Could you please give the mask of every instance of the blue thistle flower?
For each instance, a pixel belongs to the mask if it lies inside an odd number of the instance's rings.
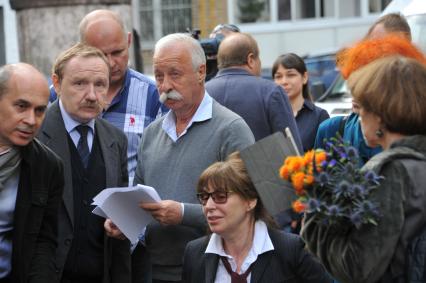
[[[347,163],[345,166],[345,173],[350,174],[354,172],[354,168],[355,169],[353,164],[351,163]]]
[[[328,207],[327,208],[328,213],[331,217],[335,217],[339,215],[341,210],[339,206],[337,205],[332,205]]]
[[[329,141],[328,140],[325,144],[325,149],[328,151],[329,150],[333,147],[333,143]],[[325,138],[324,140],[326,140]]]
[[[347,156],[351,159],[355,159],[358,158],[358,152],[356,148],[352,146],[351,146],[346,149]]]
[[[309,199],[309,200],[307,204],[308,204],[308,211],[311,212],[316,211],[318,210],[320,206],[320,202],[316,199],[313,198]]]
[[[365,193],[365,189],[364,186],[363,186],[359,184],[356,184],[352,186],[352,193],[353,193],[355,197],[363,197]]]
[[[344,180],[343,179],[334,189],[334,193],[336,194],[336,198],[340,198],[343,194],[343,196],[347,196],[350,194],[351,190],[351,185],[348,181]]]
[[[346,152],[340,151],[342,152],[339,152],[340,159],[347,159],[348,156],[347,156]]]
[[[359,204],[359,211],[366,214],[374,213],[375,208],[376,208],[374,204],[370,201],[369,200],[365,200]]]
[[[329,161],[328,166],[329,167],[334,167],[336,165],[337,161],[334,159],[333,159]]]
[[[368,182],[372,184],[379,184],[379,181],[384,178],[383,177],[379,176],[373,171],[370,170],[366,172],[364,176],[367,181]]]
[[[330,179],[329,175],[325,172],[320,172],[322,173],[319,173],[317,177],[318,183],[322,186],[326,185],[329,181]]]
[[[359,228],[362,224],[363,222],[362,217],[362,213],[358,211],[356,212],[355,212],[350,215],[350,219],[352,223],[357,227],[355,228]]]

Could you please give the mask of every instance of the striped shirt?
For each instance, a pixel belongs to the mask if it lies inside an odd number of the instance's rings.
[[[137,163],[137,154],[138,148],[144,129],[158,117],[164,114],[168,111],[159,101],[159,95],[155,83],[147,77],[129,68],[127,72],[123,87],[120,91],[114,98],[110,106],[103,112],[101,117],[105,119],[121,130],[126,134],[128,141],[128,161],[129,185],[133,184],[132,183]]]

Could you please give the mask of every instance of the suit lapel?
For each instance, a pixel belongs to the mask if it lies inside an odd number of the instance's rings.
[[[208,283],[214,283],[218,266],[219,256],[214,254],[205,254],[206,259],[205,260],[205,282]]]
[[[114,137],[109,134],[107,129],[104,124],[105,122],[98,118],[95,123],[95,133],[99,142],[103,158],[105,163],[106,173],[106,188],[112,187],[117,185],[117,172],[121,172],[118,166],[119,162],[117,162],[117,158],[119,158],[119,154],[117,151],[117,147],[114,147],[114,144],[117,142]]]
[[[63,197],[64,204],[72,225],[74,225],[74,213],[73,196],[72,173],[70,153],[68,141],[68,136],[60,110],[59,105],[59,100],[56,100],[49,108],[42,127],[39,134],[41,140],[62,159],[64,167],[64,179],[65,183]]]
[[[269,264],[272,257],[272,251],[267,252],[259,255],[256,261],[253,266],[251,274],[251,283],[260,282],[267,282],[271,280],[267,279],[267,277],[269,277],[270,272],[265,272]]]

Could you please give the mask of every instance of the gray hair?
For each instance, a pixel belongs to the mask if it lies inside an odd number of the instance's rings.
[[[190,52],[191,56],[193,69],[196,70],[202,65],[206,65],[206,59],[205,54],[199,42],[188,34],[184,33],[174,33],[165,36],[156,42],[154,50],[154,54],[159,50],[167,46],[179,44],[183,43],[189,47],[188,51]]]
[[[85,42],[85,34],[89,25],[90,24],[97,21],[104,19],[109,19],[113,20],[120,26],[122,30],[124,35],[126,34],[125,30],[125,26],[123,21],[118,13],[110,10],[101,9],[99,10],[95,10],[87,14],[81,21],[79,25],[80,40],[81,42]]]
[[[5,65],[0,67],[0,99],[8,90],[8,83],[12,75],[13,71],[13,66],[11,65]]]

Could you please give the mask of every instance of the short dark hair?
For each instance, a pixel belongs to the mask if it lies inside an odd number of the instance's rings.
[[[406,135],[426,134],[426,93],[424,89],[424,83],[426,80],[426,65],[416,60],[410,58],[399,56],[391,56],[380,59],[378,59],[354,72],[348,79],[348,84],[355,101],[368,112],[373,113],[379,117],[387,130],[391,132]]]
[[[250,177],[243,161],[240,156],[239,152],[235,152],[228,156],[227,161],[216,162],[203,171],[199,179],[197,186],[197,192],[203,192],[205,188],[213,187],[224,190],[231,190],[246,200],[250,200],[257,199],[256,207],[254,210],[254,216],[255,220],[262,220],[270,227],[277,227],[273,219],[267,211],[263,204],[255,187]]]
[[[218,64],[218,68],[222,69],[235,66],[240,66],[248,63],[247,58],[251,52],[255,58],[258,58],[259,54],[258,46],[256,41],[251,35],[244,33],[236,33],[224,39],[222,43],[220,44],[217,57]],[[232,42],[232,44],[229,43]]]
[[[286,54],[280,55],[275,61],[272,68],[272,78],[274,78],[275,74],[280,66],[281,66],[287,69],[294,69],[298,72],[303,76],[307,71],[306,65],[303,59],[296,54],[292,53],[288,53]],[[303,85],[302,94],[303,98],[312,101],[309,90],[308,82],[307,82]]]
[[[401,33],[405,35],[411,42],[411,30],[409,25],[405,17],[399,13],[391,13],[383,16],[378,19],[370,28],[367,34],[367,38],[371,34],[375,27],[379,24],[383,24],[384,27],[386,31],[394,33]]]

